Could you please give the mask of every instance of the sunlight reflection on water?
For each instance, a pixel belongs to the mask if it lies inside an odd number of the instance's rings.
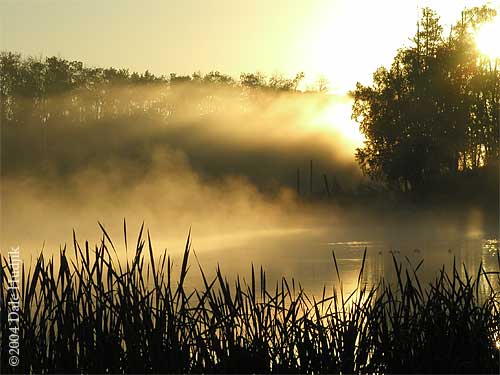
[[[444,266],[444,270],[451,273],[454,261],[460,275],[464,278],[466,270],[469,275],[476,275],[481,263],[485,272],[495,272],[499,270],[497,254],[500,244],[498,239],[476,239],[465,238],[454,240],[410,240],[402,242],[374,241],[346,241],[317,243],[313,246],[309,246],[307,252],[289,246],[286,250],[257,249],[243,254],[231,250],[203,254],[199,257],[204,269],[210,272],[218,264],[229,279],[237,274],[249,280],[251,263],[255,264],[257,272],[261,264],[265,270],[269,285],[273,285],[283,277],[295,279],[306,291],[316,296],[321,295],[325,286],[328,293],[334,287],[339,288],[332,252],[334,252],[338,264],[343,291],[348,294],[355,289],[362,264],[364,251],[366,247],[366,258],[361,283],[369,288],[376,285],[383,279],[387,282],[393,283],[397,281],[395,272],[394,259],[410,272],[423,260],[422,264],[417,272],[420,281],[424,286],[439,277],[439,272]],[[490,275],[491,283],[500,290],[499,279],[494,275]],[[487,285],[481,285],[481,294],[487,293]],[[193,281],[194,286],[198,283]]]

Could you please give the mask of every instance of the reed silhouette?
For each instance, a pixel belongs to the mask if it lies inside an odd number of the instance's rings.
[[[295,280],[283,279],[274,285],[267,284],[265,270],[256,271],[252,265],[249,282],[238,277],[231,285],[218,268],[214,279],[208,279],[200,265],[199,272],[204,284],[201,289],[191,289],[184,286],[191,261],[190,235],[187,240],[179,272],[174,278],[174,265],[166,251],[158,258],[154,253],[150,237],[141,226],[132,260],[119,260],[119,252],[102,226],[102,241],[92,249],[87,241],[82,247],[74,236],[74,255],[70,257],[66,249],[61,250],[59,258],[46,259],[41,253],[33,268],[23,269],[21,283],[20,366],[14,369],[7,364],[7,345],[2,345],[2,372],[39,373],[348,373],[382,372],[387,373],[462,372],[466,373],[493,372],[498,371],[498,295],[496,291],[500,281],[498,272],[485,272],[481,266],[475,275],[460,276],[459,266],[454,266],[450,275],[443,270],[430,285],[421,285],[418,276],[420,264],[405,270],[393,255],[398,282],[393,285],[383,283],[368,289],[362,282],[364,257],[355,291],[346,296],[340,286],[342,281],[334,253],[332,261],[339,283],[330,295],[324,290],[322,296],[308,295]],[[2,261],[0,280],[1,333],[3,342],[9,334],[6,312],[9,299],[7,281],[12,271],[5,257]],[[480,297],[480,286],[490,288],[485,297]],[[124,243],[127,250],[127,229],[124,221]]]

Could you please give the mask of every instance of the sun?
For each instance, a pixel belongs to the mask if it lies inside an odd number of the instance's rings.
[[[314,126],[330,131],[332,136],[336,138],[344,146],[342,151],[345,151],[349,155],[353,155],[356,149],[363,146],[364,141],[366,140],[364,136],[359,130],[359,126],[355,121],[351,119],[352,104],[352,100],[342,100],[337,96],[331,94],[329,105],[325,106],[322,110],[318,112],[317,116],[314,120]]]
[[[500,20],[497,16],[492,22],[484,24],[476,33],[475,37],[475,41],[478,48],[481,53],[493,60],[499,58],[500,58]]]

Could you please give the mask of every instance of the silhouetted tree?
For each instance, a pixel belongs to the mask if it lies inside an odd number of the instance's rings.
[[[486,7],[465,10],[460,21],[454,26],[448,36],[444,36],[437,14],[428,8],[424,9],[412,46],[399,50],[390,68],[380,68],[373,74],[373,86],[364,86],[358,83],[353,93],[354,101],[352,118],[360,123],[360,129],[367,139],[363,148],[357,150],[356,157],[365,173],[376,179],[385,181],[394,188],[404,191],[420,191],[426,189],[441,178],[468,170],[481,168],[498,159],[498,96],[500,81],[498,69],[487,64],[475,47],[472,34],[481,22],[489,20],[495,15],[495,11]]]

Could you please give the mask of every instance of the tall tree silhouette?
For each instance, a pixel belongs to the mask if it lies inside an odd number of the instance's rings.
[[[358,83],[352,94],[354,98],[352,117],[360,124],[360,129],[367,139],[364,146],[357,150],[356,157],[364,172],[374,178],[385,181],[393,188],[404,191],[423,191],[444,177],[484,167],[498,160],[499,151],[498,140],[498,95],[500,84],[500,76],[496,65],[492,67],[478,52],[473,40],[473,32],[479,25],[495,16],[495,11],[486,7],[464,10],[461,18],[451,30],[449,35],[445,37],[437,14],[429,8],[424,8],[412,46],[399,50],[390,68],[380,68],[373,74],[373,86],[364,86]]]

